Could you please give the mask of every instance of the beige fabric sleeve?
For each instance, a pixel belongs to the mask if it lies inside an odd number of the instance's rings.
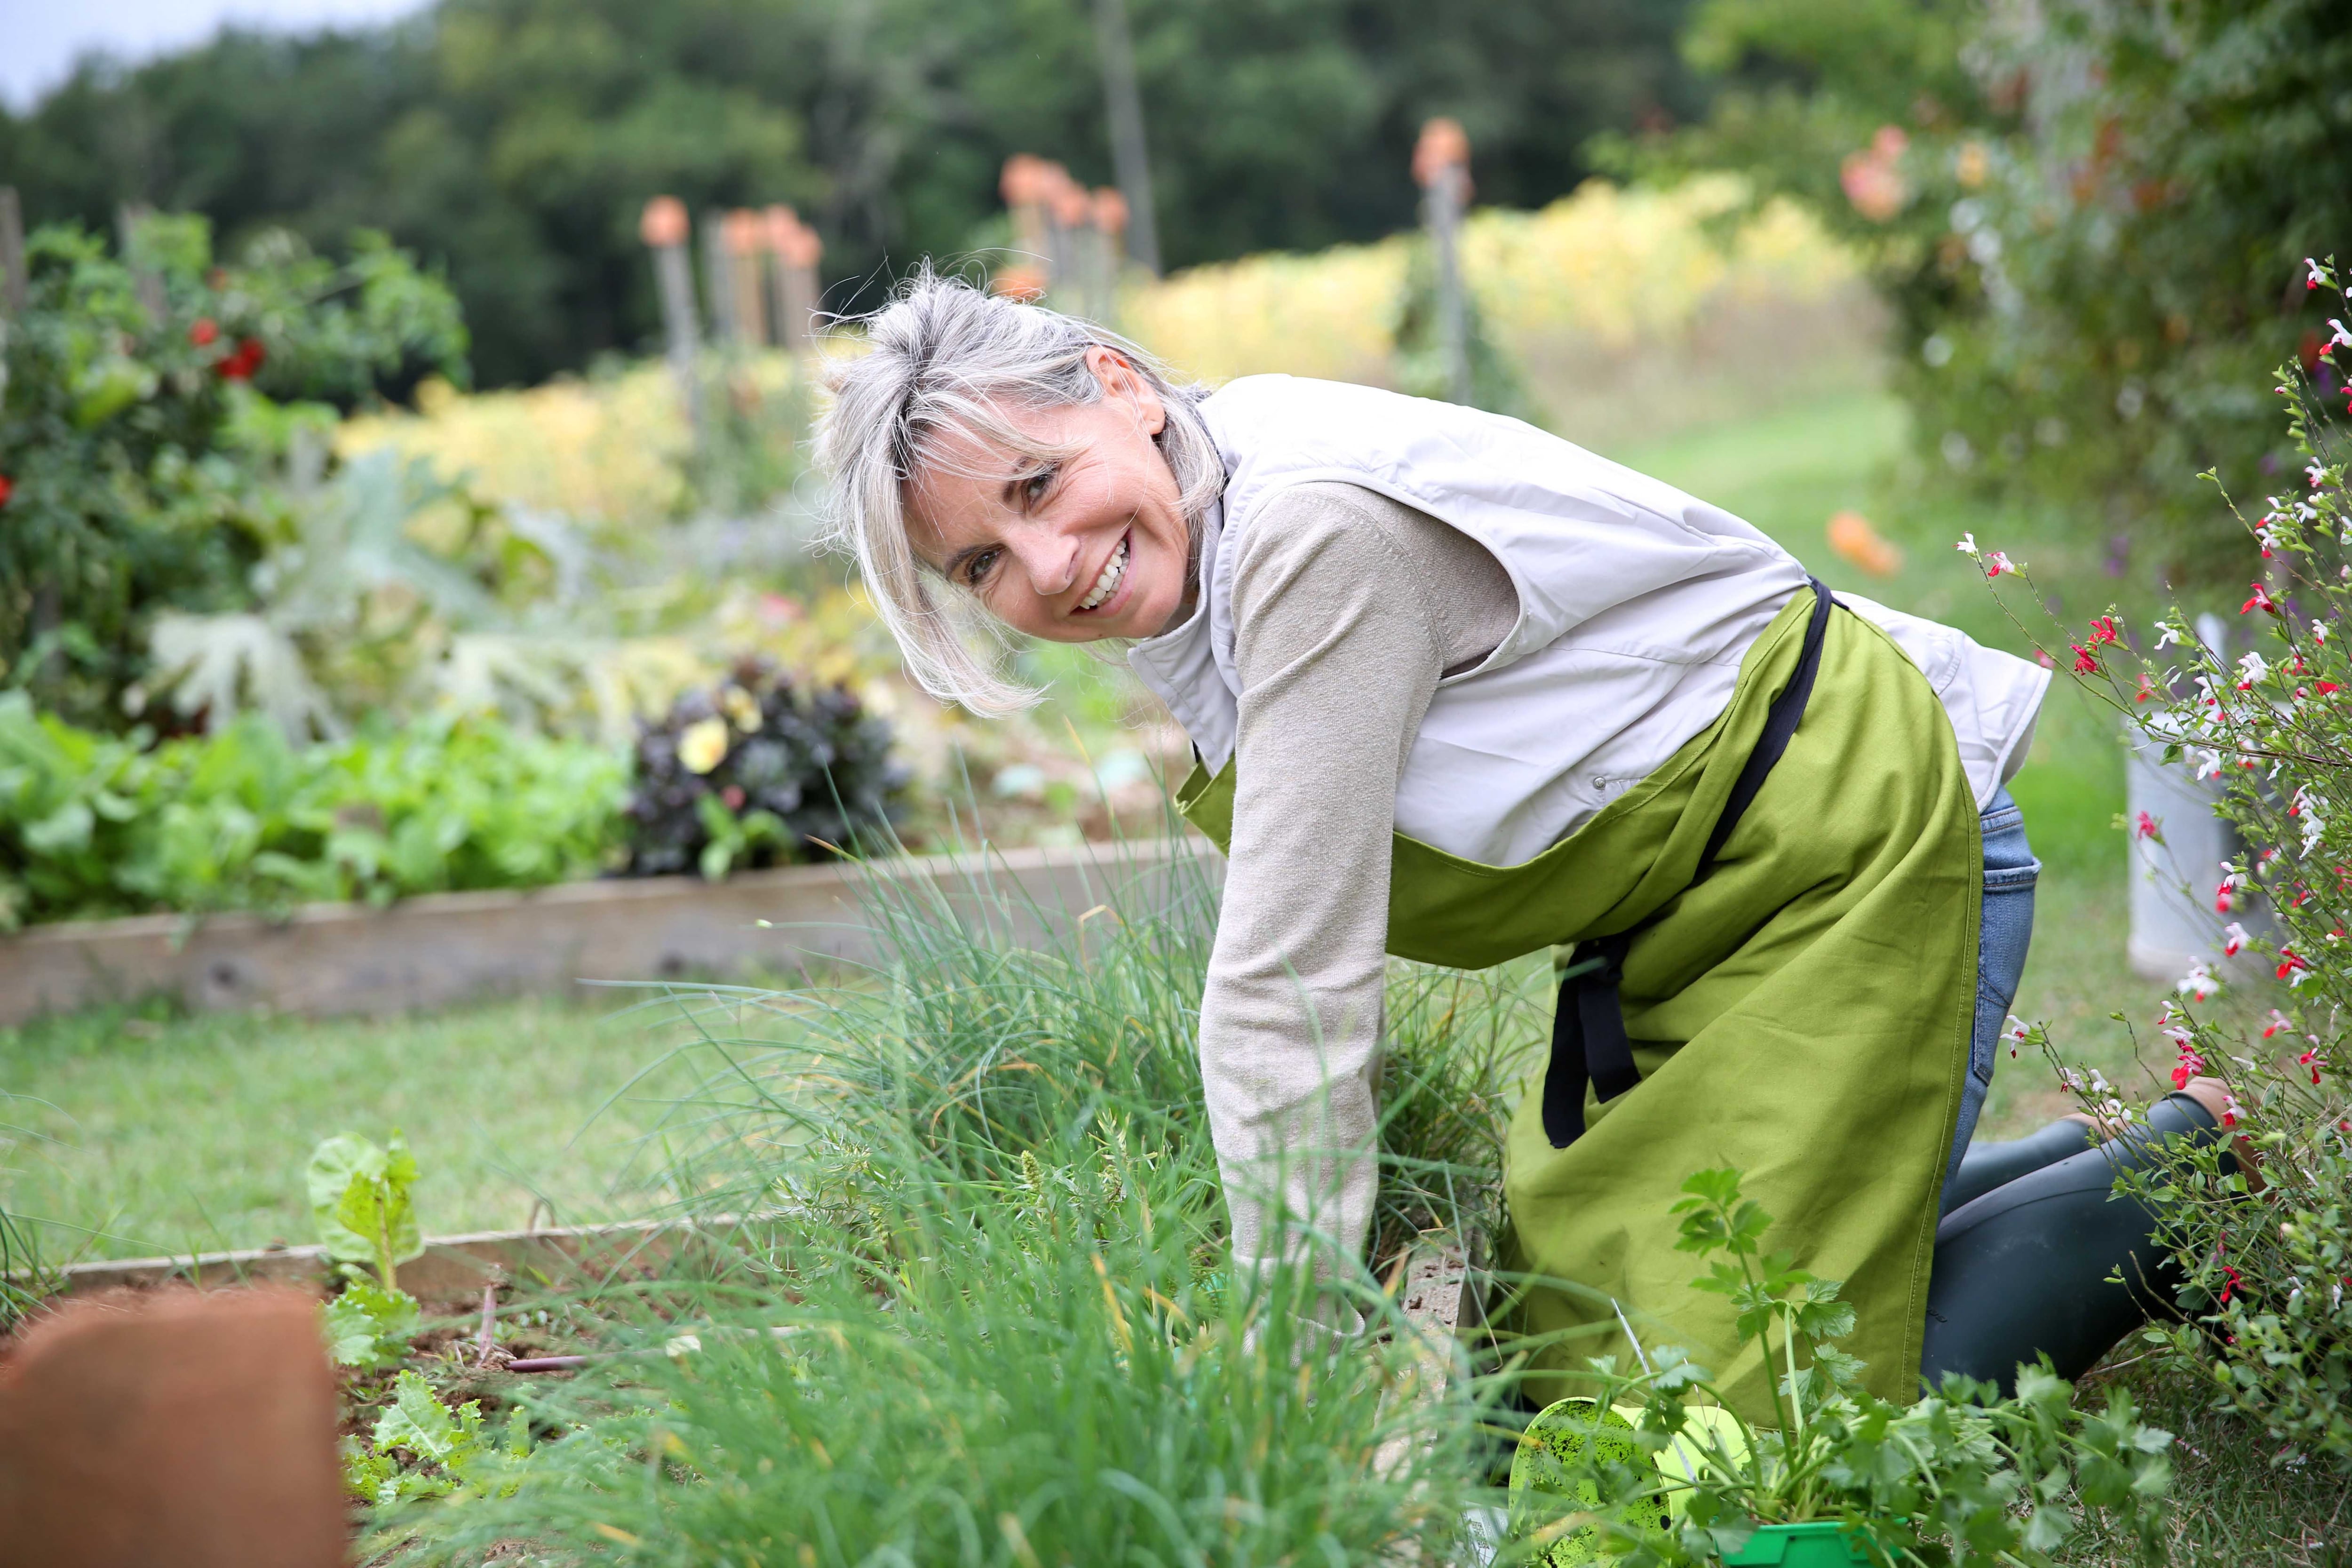
[[[1361,1256],[1377,1192],[1374,1084],[1381,1033],[1391,834],[1398,779],[1442,674],[1484,658],[1512,629],[1518,605],[1507,574],[1484,547],[1427,515],[1354,485],[1318,482],[1281,492],[1251,524],[1236,565],[1232,602],[1240,685],[1235,807],[1228,873],[1201,1014],[1200,1041],[1210,1121],[1227,1196],[1237,1266],[1294,1254],[1308,1227],[1350,1260]],[[1266,1211],[1277,1197],[1291,1224],[1277,1228]]]

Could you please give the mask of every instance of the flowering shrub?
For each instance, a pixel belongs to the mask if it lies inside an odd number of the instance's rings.
[[[378,236],[359,235],[347,265],[315,258],[289,236],[265,237],[234,265],[216,265],[201,217],[147,217],[132,226],[125,255],[111,258],[101,241],[72,226],[42,227],[27,242],[28,300],[0,337],[0,686],[30,689],[42,704],[82,723],[121,725],[120,693],[142,673],[147,623],[156,610],[234,611],[250,600],[249,569],[288,524],[289,502],[273,472],[299,429],[323,427],[333,410],[278,399],[362,400],[384,380],[436,364],[462,374],[465,334],[450,295]]]
[[[2295,265],[2352,223],[2352,139],[2339,84],[2352,63],[2352,30],[2315,0],[2258,0],[2181,6],[2063,0],[2032,5],[1791,4],[1787,0],[1709,0],[1694,7],[1684,46],[1694,65],[1727,74],[1707,124],[1602,161],[1660,174],[1692,167],[1739,169],[1759,193],[1798,196],[1864,259],[1896,322],[1894,386],[1912,405],[1922,459],[1953,481],[1990,486],[2080,521],[2085,544],[2144,563],[2142,580],[2210,582],[2235,570],[2239,537],[2191,476],[2209,466],[2242,489],[2286,457],[2257,389],[2265,369],[2291,353],[2326,387],[2344,379],[2315,354],[2328,332]]]
[[[2347,1011],[2352,997],[2352,451],[2315,398],[2324,386],[2289,363],[2275,380],[2302,468],[2245,523],[2260,564],[2239,609],[2242,652],[2206,646],[2177,608],[2141,639],[2111,613],[2064,637],[2065,659],[2077,677],[2120,709],[2166,756],[2220,784],[2220,810],[2250,848],[2242,858],[2178,870],[2223,916],[2222,957],[2256,961],[2284,994],[2259,1026],[2233,1030],[2199,1009],[2223,989],[2230,972],[2198,963],[2167,1000],[2157,1026],[2174,1055],[2174,1085],[2209,1073],[2227,1081],[2226,1143],[2192,1153],[2175,1150],[2147,1184],[2149,1198],[2167,1219],[2197,1326],[2150,1331],[2175,1360],[2211,1376],[2225,1403],[2257,1419],[2289,1450],[2352,1461],[2352,1098],[2342,1065],[2352,1053]],[[2095,1076],[2070,1080],[2105,1116],[2125,1114]],[[2024,569],[1968,539],[1961,543],[1992,578]],[[2331,263],[2309,263],[2310,286],[2342,295]],[[2143,812],[2126,829],[2161,846],[2165,823]],[[2263,905],[2275,920],[2268,935],[2249,931],[2245,919]],[[2352,343],[2348,333],[2327,345],[2331,354]]]
[[[680,698],[664,720],[645,725],[636,746],[636,784],[626,808],[633,874],[659,875],[696,868],[707,879],[812,854],[846,852],[888,831],[908,773],[891,756],[892,734],[888,722],[870,715],[849,687],[837,685],[803,696],[782,671],[766,660],[746,660],[725,684]]]

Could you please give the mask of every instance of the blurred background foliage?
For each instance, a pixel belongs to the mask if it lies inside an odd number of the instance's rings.
[[[2252,568],[2244,531],[2197,475],[2213,468],[2232,494],[2250,498],[2299,483],[2269,389],[2269,371],[2292,357],[2339,392],[2337,374],[2316,358],[2331,330],[2306,282],[2305,258],[2325,257],[2352,237],[2352,44],[2341,7],[2320,0],[2197,0],[2176,5],[2076,0],[1706,0],[1690,16],[1684,52],[1695,70],[1733,74],[1705,123],[1645,136],[1607,138],[1595,153],[1607,167],[1655,178],[1706,168],[1745,173],[1755,198],[1799,197],[1864,258],[1893,315],[1894,385],[1916,411],[1916,437],[1932,480],[2050,508],[2056,531],[2095,552],[2128,595],[2239,579]]]
[[[866,303],[919,256],[965,250],[997,214],[997,170],[1010,153],[1054,149],[1088,185],[1110,179],[1091,0],[445,0],[411,22],[299,40],[230,30],[205,47],[127,69],[93,61],[26,115],[0,117],[0,161],[35,218],[109,222],[121,200],[209,214],[228,237],[281,226],[323,247],[366,223],[442,265],[477,331],[473,362],[485,385],[516,385],[651,343],[659,322],[635,228],[646,195],[668,190],[695,206],[794,202],[826,237],[835,306]],[[1582,146],[1596,131],[1670,124],[1703,111],[1707,92],[1674,47],[1685,0],[1497,0],[1470,8],[1435,8],[1399,0],[1181,0],[1135,9],[1132,26],[1169,266],[1380,237],[1414,222],[1414,190],[1402,174],[1421,121],[1436,112],[1460,117],[1478,147],[1481,200],[1530,207],[1569,190],[1588,170]]]
[[[804,435],[816,398],[807,356],[731,344],[696,361],[699,434],[655,346],[654,279],[637,223],[648,195],[674,192],[697,214],[789,199],[823,232],[828,303],[871,304],[906,266],[1004,244],[998,173],[1008,153],[1051,154],[1085,185],[1111,174],[1092,8],[1087,0],[443,0],[398,25],[299,38],[242,31],[132,68],[91,59],[31,110],[0,117],[0,172],[33,220],[30,307],[9,329],[0,458],[0,684],[96,735],[222,733],[257,711],[291,742],[342,745],[374,722],[491,722],[614,752],[745,658],[769,658],[813,690],[849,682],[914,770],[908,841],[1076,837],[1158,808],[1151,768],[1182,764],[1182,739],[1122,675],[1066,647],[1018,655],[1054,696],[1024,720],[983,726],[915,694],[839,563],[814,557]],[[1503,4],[1444,16],[1384,0],[1171,0],[1134,18],[1168,276],[1129,270],[1116,295],[1118,326],[1202,380],[1275,370],[1422,390],[1430,356],[1408,151],[1424,115],[1455,115],[1470,133],[1475,202],[1459,237],[1487,394],[1565,436],[1738,507],[1811,559],[1844,558],[1895,601],[1998,640],[1940,544],[1971,527],[2032,544],[2054,595],[2087,602],[2221,590],[2261,566],[2197,470],[2214,466],[2242,498],[2296,484],[2268,419],[2265,371],[2293,354],[2333,388],[2302,266],[2347,226],[2349,37],[2311,0],[2115,6],[2084,0],[1694,0],[1693,5]]]

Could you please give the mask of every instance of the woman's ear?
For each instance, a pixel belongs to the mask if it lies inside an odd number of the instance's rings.
[[[1155,388],[1120,354],[1105,345],[1094,344],[1087,349],[1085,358],[1089,369],[1102,387],[1107,397],[1127,404],[1135,413],[1145,434],[1157,437],[1166,426],[1166,409]]]

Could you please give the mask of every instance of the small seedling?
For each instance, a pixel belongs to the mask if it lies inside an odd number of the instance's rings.
[[[324,1309],[324,1325],[332,1359],[339,1364],[371,1371],[397,1364],[421,1321],[420,1305],[397,1285],[397,1265],[424,1252],[423,1243],[411,1194],[419,1169],[402,1135],[395,1129],[386,1148],[352,1133],[328,1138],[315,1148],[307,1169],[308,1195],[327,1256],[340,1266],[345,1287]],[[373,1267],[373,1281],[362,1266]]]

